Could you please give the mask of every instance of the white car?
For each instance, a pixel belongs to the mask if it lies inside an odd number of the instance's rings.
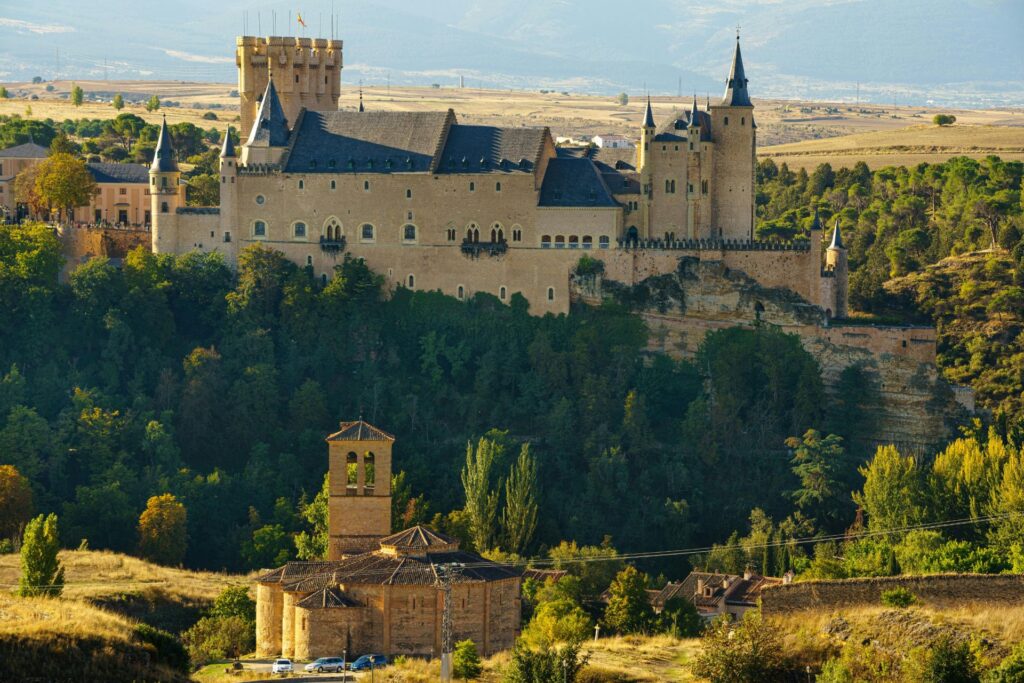
[[[276,674],[283,673],[293,673],[293,663],[288,659],[277,659],[272,666],[272,673]]]

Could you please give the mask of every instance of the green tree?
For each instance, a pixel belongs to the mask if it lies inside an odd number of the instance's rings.
[[[840,510],[837,499],[841,488],[838,478],[843,462],[844,454],[841,437],[833,434],[823,437],[817,430],[811,429],[804,434],[803,438],[791,437],[785,443],[793,452],[793,473],[800,479],[800,487],[789,494],[797,507],[805,513],[820,517],[823,522],[835,522]]]
[[[255,649],[255,630],[254,623],[240,617],[234,616],[224,618],[204,617],[182,634],[182,642],[186,647],[193,665],[203,665],[211,662],[228,658],[234,659],[251,652]]]
[[[187,204],[190,206],[218,206],[220,199],[220,184],[218,176],[211,174],[201,174],[192,176],[188,180]]]
[[[611,544],[611,539],[606,537],[600,546],[578,546],[575,541],[570,542],[564,541],[549,550],[548,555],[556,569],[563,569],[580,579],[582,597],[589,599],[595,599],[608,587],[616,576],[624,567],[624,562],[615,559],[619,553]]]
[[[117,115],[114,119],[107,124],[107,133],[120,145],[124,152],[129,152],[144,130],[147,126],[146,121],[137,115],[130,113],[122,113]]]
[[[0,99],[7,99],[9,98],[9,94],[5,86],[0,86]]]
[[[569,643],[559,648],[532,649],[518,640],[513,648],[509,663],[504,672],[503,683],[575,683],[579,680],[581,671],[587,666],[590,656],[580,654],[581,646],[579,642]]]
[[[491,488],[491,474],[495,459],[501,452],[501,446],[495,441],[481,437],[475,450],[471,443],[467,443],[465,464],[460,475],[465,497],[465,511],[469,520],[471,537],[476,550],[482,552],[491,549],[498,512],[498,491]]]
[[[238,617],[254,623],[256,619],[256,603],[251,597],[247,585],[234,585],[226,588],[218,595],[210,612],[210,616],[218,618]]]
[[[31,487],[28,480],[13,465],[0,465],[0,539],[13,539],[21,535],[23,529],[32,516],[33,501]]]
[[[512,467],[505,485],[505,502],[502,514],[502,524],[505,536],[506,550],[515,554],[524,554],[530,545],[537,522],[538,507],[537,496],[537,468],[535,459],[530,452],[528,444],[523,444],[518,460]]]
[[[933,123],[938,126],[947,126],[951,125],[957,121],[956,116],[947,114],[937,114],[933,116]]]
[[[145,106],[148,112],[153,112],[159,110],[161,103],[159,98],[155,93],[146,101]]]
[[[112,102],[112,107],[119,111],[124,108],[124,100],[122,95],[119,93],[113,97]]]
[[[861,493],[854,493],[854,501],[866,512],[869,530],[878,531],[905,527],[920,522],[925,515],[921,505],[924,498],[920,479],[915,459],[911,456],[902,456],[896,448],[892,445],[879,447],[869,464],[857,469],[866,479]]]
[[[248,565],[253,568],[264,568],[280,566],[291,558],[294,542],[280,524],[268,524],[254,530],[250,539],[243,542],[241,552]]]
[[[19,581],[18,594],[23,597],[34,596],[44,596],[57,597],[62,593],[64,581],[64,569],[57,556],[60,548],[57,516],[51,512],[48,516],[41,515],[31,520],[25,528],[21,551],[21,575]]]
[[[702,648],[695,660],[692,669],[695,675],[707,679],[712,683],[739,683],[766,682],[788,680],[783,655],[784,650],[777,629],[762,617],[760,610],[748,610],[735,626],[728,615],[719,616],[708,628],[702,640]]]
[[[678,638],[692,638],[700,635],[704,627],[704,620],[697,611],[692,601],[683,597],[675,597],[666,602],[659,616],[659,627],[671,635]]]
[[[75,207],[88,205],[97,191],[97,186],[94,178],[83,161],[69,154],[59,153],[47,158],[39,164],[35,180],[35,193],[47,206],[61,209],[64,213],[65,220],[71,221]]]
[[[646,590],[646,577],[633,566],[627,566],[613,580],[609,589],[610,594],[603,618],[605,626],[615,632],[629,634],[642,632],[646,633],[651,627],[654,615]]]
[[[328,503],[330,494],[329,473],[324,475],[322,487],[312,502],[302,507],[299,514],[307,523],[309,528],[299,533],[295,538],[295,543],[298,558],[302,560],[316,560],[326,558],[328,542]]]
[[[453,676],[458,679],[459,677],[465,681],[478,679],[483,670],[480,658],[475,643],[471,640],[467,639],[456,643],[452,658]]]
[[[616,102],[621,106],[626,106],[630,102],[629,97],[627,93],[621,92],[616,98]]]
[[[142,556],[158,564],[177,565],[181,563],[187,547],[187,513],[183,504],[172,494],[167,493],[149,498],[146,508],[140,515],[138,524],[139,540],[139,549]]]
[[[76,84],[74,84],[71,90],[70,98],[72,103],[76,108],[82,105],[84,97],[84,93],[82,88]]]

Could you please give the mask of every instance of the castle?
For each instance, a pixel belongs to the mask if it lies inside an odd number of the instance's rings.
[[[571,276],[583,253],[603,261],[607,277],[629,284],[675,269],[684,255],[746,272],[767,287],[785,287],[820,309],[824,318],[846,316],[847,255],[837,232],[823,259],[820,223],[809,240],[786,244],[757,241],[754,236],[754,173],[757,130],[738,38],[722,101],[691,109],[658,130],[649,99],[634,158],[606,156],[623,150],[570,150],[557,148],[548,128],[507,128],[460,124],[454,112],[381,112],[337,110],[342,64],[341,40],[246,36],[236,39],[243,142],[238,150],[226,135],[220,159],[221,190],[219,207],[188,207],[167,128],[162,129],[150,173],[152,245],[154,252],[219,251],[234,265],[241,249],[256,243],[276,249],[326,283],[343,254],[361,257],[393,287],[439,291],[463,299],[484,291],[507,303],[517,292],[528,300],[532,314],[568,312]]]

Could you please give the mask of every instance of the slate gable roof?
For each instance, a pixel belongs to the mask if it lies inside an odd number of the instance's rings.
[[[273,80],[270,79],[261,101],[253,127],[248,137],[247,144],[260,143],[271,146],[284,146],[288,144],[289,134],[288,123],[283,111]]]
[[[437,170],[443,173],[531,172],[535,167],[543,150],[545,139],[549,134],[546,128],[500,128],[491,126],[463,125],[457,124],[451,127],[443,150],[438,161]]]
[[[0,158],[44,158],[48,156],[49,151],[47,148],[32,142],[28,142],[0,150]]]
[[[355,112],[341,111],[319,112],[306,110],[293,134],[292,147],[285,167],[286,172],[315,172],[334,173],[431,172],[435,158],[454,119],[454,113],[450,110],[446,112]]]
[[[612,197],[594,163],[588,158],[555,157],[549,160],[541,188],[539,205],[543,207],[614,207],[619,206]]]
[[[341,422],[338,431],[328,436],[326,441],[395,441],[394,436],[360,419],[359,420],[350,422]]]
[[[142,164],[120,163],[91,162],[86,164],[87,168],[97,183],[149,184],[149,169]]]
[[[342,591],[335,587],[330,587],[316,592],[297,602],[295,606],[307,609],[318,609],[341,608],[362,607],[360,603]]]

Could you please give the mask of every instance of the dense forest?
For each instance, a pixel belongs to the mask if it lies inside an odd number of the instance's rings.
[[[513,549],[525,555],[545,554],[566,540],[630,552],[729,543],[700,561],[734,569],[739,561],[839,576],[868,570],[827,565],[843,548],[814,552],[795,544],[781,557],[761,557],[756,539],[788,540],[857,529],[859,508],[877,530],[881,508],[868,503],[872,454],[853,446],[871,431],[872,386],[857,367],[848,370],[827,399],[818,364],[794,338],[767,327],[710,334],[692,362],[646,352],[647,333],[640,319],[619,305],[575,309],[570,316],[533,317],[521,296],[506,305],[483,293],[464,303],[437,293],[399,290],[386,297],[380,280],[357,259],[339,258],[335,278],[325,285],[272,250],[249,248],[234,272],[216,255],[159,256],[137,249],[118,268],[101,258],[88,262],[59,284],[60,245],[43,225],[0,226],[0,465],[13,465],[30,490],[31,506],[18,514],[57,512],[64,545],[143,552],[140,517],[151,498],[171,493],[188,514],[183,560],[188,567],[239,570],[267,566],[306,551],[319,522],[317,500],[327,466],[325,437],[340,421],[360,416],[396,435],[395,526],[427,520],[483,551],[512,551],[498,534],[486,544],[466,528],[465,450],[486,435],[494,460],[487,484],[504,499],[523,443],[537,464],[537,530]],[[1008,456],[994,457],[978,516],[1001,499],[995,492],[1015,455],[1021,427],[1022,327],[1021,164],[989,159],[870,171],[867,167],[794,173],[767,160],[757,165],[759,236],[784,240],[807,232],[813,211],[842,225],[853,269],[851,301],[865,319],[938,323],[941,365],[949,378],[975,386]],[[899,518],[911,523],[942,517],[928,457],[905,483],[918,510]],[[87,122],[50,125],[53,140],[70,131],[85,154]],[[0,140],[19,142],[35,124],[15,120],[0,124]],[[690,566],[678,560],[645,564],[646,570],[680,577]],[[105,145],[128,123],[100,125],[94,144]],[[145,126],[127,148],[144,160]],[[988,536],[976,535],[957,539],[984,553]],[[1017,561],[1005,553],[985,567],[1002,569]],[[879,573],[893,568],[882,550]],[[196,163],[215,152],[199,148]],[[971,433],[985,443],[983,426]]]

